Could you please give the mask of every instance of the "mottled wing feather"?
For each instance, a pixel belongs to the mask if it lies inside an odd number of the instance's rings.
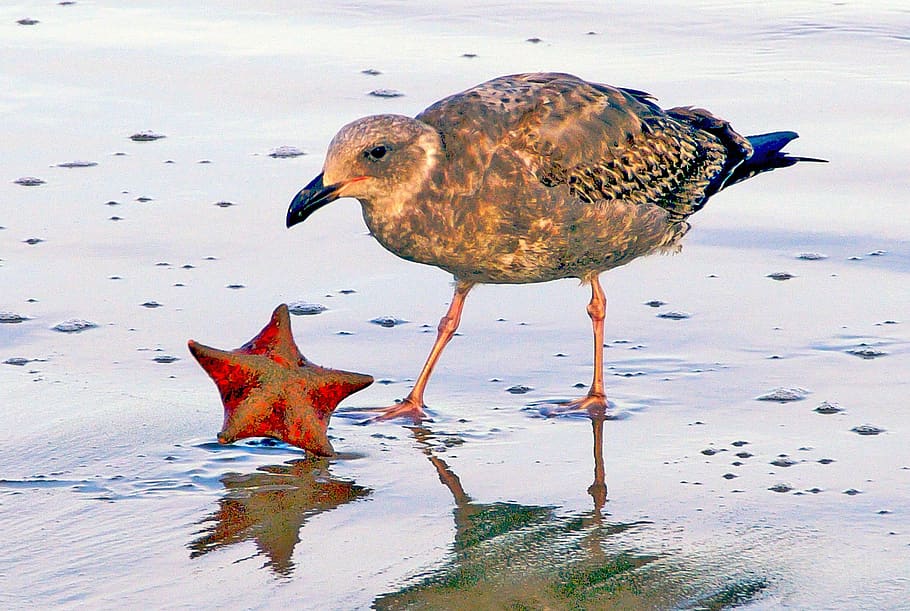
[[[725,177],[750,153],[748,142],[730,129],[728,124],[699,109],[681,108],[663,112],[645,92],[590,83],[568,74],[550,73],[503,76],[435,103],[417,117],[440,130],[452,159],[459,159],[464,175],[479,180],[497,149],[504,146],[521,156],[529,170],[546,186],[568,185],[572,194],[582,201],[601,206],[622,199],[625,203],[655,204],[668,210],[672,221],[682,220],[699,209],[710,194],[722,188]],[[464,184],[465,191],[476,189],[477,184]]]

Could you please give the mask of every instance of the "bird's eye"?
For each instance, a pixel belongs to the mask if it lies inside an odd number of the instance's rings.
[[[378,160],[383,158],[387,154],[388,148],[383,145],[379,145],[367,151],[366,154],[370,159],[374,160]]]

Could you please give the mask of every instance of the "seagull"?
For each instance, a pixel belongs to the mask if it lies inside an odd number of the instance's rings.
[[[710,197],[726,187],[766,171],[816,159],[790,156],[780,150],[798,134],[787,131],[744,137],[708,111],[693,107],[660,108],[653,97],[642,91],[593,83],[565,73],[526,73],[499,77],[438,101],[413,118],[389,113],[364,117],[342,127],[329,144],[322,172],[294,197],[286,217],[287,228],[302,222],[324,205],[345,196],[359,200],[366,226],[383,247],[404,259],[442,268],[455,276],[455,292],[428,357],[408,396],[391,407],[376,409],[375,420],[405,417],[417,422],[427,419],[424,390],[441,354],[458,327],[466,297],[475,284],[526,284],[576,277],[592,289],[587,311],[592,322],[594,339],[594,375],[587,395],[562,405],[552,413],[587,411],[591,416],[609,409],[603,382],[603,337],[606,302],[599,275],[649,253],[676,251],[689,228],[688,217],[702,208]]]

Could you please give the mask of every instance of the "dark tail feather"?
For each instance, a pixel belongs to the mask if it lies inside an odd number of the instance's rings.
[[[753,154],[735,169],[725,183],[725,187],[750,178],[760,173],[794,165],[798,162],[827,162],[827,160],[807,157],[800,157],[790,156],[782,150],[788,143],[798,137],[797,133],[790,131],[783,131],[751,136],[746,137],[753,148]]]

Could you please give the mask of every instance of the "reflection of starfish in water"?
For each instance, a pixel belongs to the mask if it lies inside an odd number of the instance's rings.
[[[317,514],[332,510],[346,503],[369,495],[371,491],[352,482],[330,477],[327,459],[310,458],[290,462],[285,465],[261,467],[259,472],[248,474],[228,473],[221,479],[228,493],[218,502],[218,509],[202,522],[212,524],[200,532],[201,536],[189,544],[192,559],[214,550],[247,540],[254,540],[259,552],[269,557],[268,566],[281,575],[288,575],[295,569],[292,560],[293,549],[299,541],[299,531],[307,520]]]
[[[188,344],[189,350],[214,381],[220,391],[225,413],[223,426],[218,441],[226,444],[242,438],[263,436],[275,438],[319,455],[330,455],[334,453],[326,431],[331,414],[341,400],[372,383],[372,376],[321,367],[310,362],[301,354],[293,339],[288,308],[283,303],[273,313],[270,321],[257,336],[236,350],[224,351],[208,347],[191,340]]]
[[[421,449],[437,470],[441,482],[450,490],[454,498],[455,539],[451,556],[442,566],[401,589],[378,597],[373,604],[375,609],[447,608],[531,608],[535,609],[672,608],[704,603],[706,608],[720,608],[750,600],[766,586],[763,580],[736,582],[727,589],[698,592],[666,567],[673,559],[660,563],[664,556],[633,549],[621,533],[646,526],[649,522],[616,523],[603,520],[607,493],[603,456],[603,429],[605,414],[591,412],[594,442],[594,483],[587,489],[594,501],[594,510],[573,515],[559,515],[553,506],[526,506],[508,502],[481,504],[473,501],[449,466],[433,452],[433,433],[424,427],[411,428]]]

